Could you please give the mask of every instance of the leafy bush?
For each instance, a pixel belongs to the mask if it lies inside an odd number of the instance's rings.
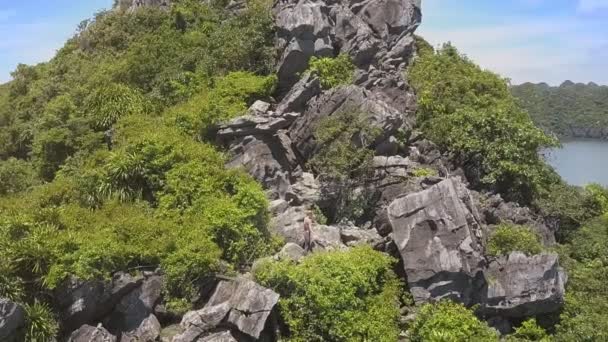
[[[144,115],[146,108],[143,97],[137,91],[126,85],[116,83],[99,87],[94,92],[86,101],[86,109],[89,115],[91,116],[96,127],[101,130],[106,130],[110,128],[122,117],[129,115]]]
[[[324,89],[330,89],[342,85],[352,84],[354,77],[355,66],[350,58],[347,54],[341,54],[335,58],[330,58],[326,57],[320,58],[313,56],[309,62],[309,72],[318,75],[320,79],[321,85]]]
[[[39,183],[37,176],[32,165],[24,161],[13,158],[11,158],[5,161],[0,160],[0,195],[14,194],[25,190]]]
[[[166,114],[170,119],[187,133],[196,136],[206,137],[213,132],[214,126],[243,114],[255,100],[269,97],[274,91],[277,81],[276,76],[257,76],[248,72],[234,72],[216,79],[213,86],[198,93],[187,102],[170,109]]]
[[[415,177],[429,177],[436,176],[439,174],[438,173],[435,169],[427,168],[418,168],[413,171],[414,178]]]
[[[343,219],[349,219],[356,220],[364,213],[368,196],[356,193],[355,189],[360,185],[364,185],[370,174],[372,167],[374,151],[368,148],[376,138],[377,130],[371,127],[363,115],[355,112],[346,111],[335,114],[320,121],[315,130],[318,148],[315,154],[309,161],[309,166],[318,173],[321,181],[325,183],[323,196],[334,204],[336,209],[332,217],[327,217],[333,221],[339,221]]]
[[[524,342],[529,341],[550,342],[551,339],[547,333],[542,327],[538,326],[536,319],[531,318],[523,322],[521,326],[516,329],[514,333],[508,336],[507,341],[512,342]]]
[[[506,81],[495,74],[482,70],[451,45],[447,44],[435,52],[426,48],[420,51],[420,56],[409,70],[409,79],[418,93],[419,103],[417,116],[418,122],[427,136],[441,147],[453,153],[457,161],[463,165],[468,177],[477,184],[493,188],[502,193],[509,199],[529,203],[548,181],[550,171],[538,153],[541,149],[556,145],[557,141],[547,136],[539,129],[534,126],[527,113],[520,109],[509,91]]]
[[[37,301],[30,305],[25,305],[26,319],[26,331],[25,340],[30,341],[50,342],[55,340],[59,329],[58,324],[53,315],[49,307]]]
[[[568,283],[564,309],[561,313],[555,336],[555,341],[602,341],[608,339],[608,319],[605,318],[608,311],[608,301],[606,295],[608,291],[608,221],[604,216],[590,221],[571,235],[571,245],[564,246],[560,255],[560,262],[566,269],[568,273]]]
[[[502,224],[496,228],[490,237],[487,244],[487,254],[494,256],[508,255],[514,251],[519,251],[524,253],[527,255],[535,255],[541,253],[543,249],[539,236],[528,227],[508,224]]]
[[[585,190],[575,186],[568,185],[561,181],[556,181],[542,190],[533,205],[541,212],[545,219],[545,223],[549,225],[552,230],[556,232],[556,237],[559,242],[566,242],[570,240],[572,234],[582,225],[589,220],[602,213],[602,208],[601,197],[594,196],[592,189]]]
[[[462,305],[448,301],[443,301],[436,304],[426,304],[420,308],[418,314],[409,331],[411,342],[441,342],[464,341],[495,342],[499,340],[496,331],[488,327],[486,323],[481,321],[475,317],[473,313]]]
[[[288,262],[267,262],[254,274],[260,283],[277,291],[281,296],[279,303],[281,313],[289,329],[289,341],[396,341],[398,336],[399,294],[400,285],[391,269],[394,261],[385,255],[374,251],[369,247],[358,247],[348,251],[340,251],[316,254],[306,258],[298,265]]]

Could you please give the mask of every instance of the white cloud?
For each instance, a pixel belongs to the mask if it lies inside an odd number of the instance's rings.
[[[592,13],[598,11],[604,10],[608,10],[608,0],[580,0],[578,5],[578,9],[580,12],[587,13]]]
[[[451,9],[441,8],[439,0],[428,0],[427,5],[433,9],[425,12],[429,20],[423,21],[418,33],[435,46],[450,40],[459,50],[481,66],[511,79],[514,84],[526,82],[546,82],[552,84],[559,84],[567,79],[579,82],[595,81],[597,83],[608,84],[608,75],[605,71],[608,67],[608,27],[601,21],[594,20],[574,14],[568,15],[548,15],[543,18],[536,16],[520,17],[508,16],[514,13],[466,13],[467,7],[457,8],[458,14]],[[543,0],[517,0],[524,6],[538,4]]]

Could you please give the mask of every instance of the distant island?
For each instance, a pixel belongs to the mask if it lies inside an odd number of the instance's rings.
[[[545,83],[534,84],[526,83],[511,87],[512,94],[519,100],[521,104],[530,114],[534,122],[540,127],[548,132],[554,133],[561,138],[587,138],[608,139],[608,86],[601,86],[592,82],[587,84],[566,81],[559,86],[553,87]]]

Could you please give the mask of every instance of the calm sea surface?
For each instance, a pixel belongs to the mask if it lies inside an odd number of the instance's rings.
[[[545,153],[546,159],[569,184],[581,186],[590,183],[597,183],[608,186],[608,141],[594,140],[576,140],[562,141],[563,148],[549,151]]]

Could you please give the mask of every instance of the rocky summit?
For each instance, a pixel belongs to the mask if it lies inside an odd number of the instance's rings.
[[[103,248],[82,248],[83,253],[53,256],[64,264],[35,263],[35,267],[51,270],[26,284],[52,284],[45,293],[60,323],[55,332],[63,340],[77,342],[151,341],[180,342],[275,341],[296,331],[302,340],[352,340],[381,328],[366,325],[369,314],[383,313],[402,330],[381,341],[407,340],[418,314],[424,317],[427,303],[455,302],[476,310],[475,314],[504,335],[528,318],[555,315],[563,308],[567,277],[557,254],[550,249],[556,242],[554,224],[550,228],[538,210],[508,200],[495,189],[484,188],[460,155],[435,143],[417,122],[418,99],[410,78],[411,67],[420,55],[415,32],[422,20],[421,0],[276,0],[267,8],[252,1],[223,1],[221,11],[197,22],[196,13],[183,10],[181,1],[143,0],[117,0],[115,15],[130,15],[155,27],[162,16],[171,16],[167,25],[181,36],[195,23],[205,28],[182,43],[184,47],[214,34],[209,27],[225,24],[230,35],[241,26],[229,21],[258,5],[271,13],[273,48],[274,63],[255,65],[255,72],[267,72],[277,85],[264,92],[254,73],[235,72],[240,79],[208,78],[203,83],[195,73],[195,57],[180,60],[189,70],[167,80],[151,66],[154,87],[145,95],[155,99],[141,108],[152,108],[169,92],[176,107],[161,118],[190,140],[173,140],[155,126],[159,121],[140,123],[153,133],[124,148],[132,133],[118,120],[130,120],[144,96],[118,87],[115,94],[86,100],[101,104],[125,97],[131,116],[95,121],[95,137],[103,137],[103,153],[95,154],[95,161],[79,164],[68,157],[60,177],[93,164],[105,170],[99,173],[83,168],[86,179],[58,195],[41,194],[41,207],[31,220],[63,228],[87,226],[86,214],[109,207],[103,231]],[[20,292],[0,301],[0,341],[22,340],[30,309],[18,303]],[[327,81],[323,68],[341,58],[347,61],[347,82]],[[328,318],[308,307],[345,310],[341,301],[371,310]],[[369,265],[350,265],[339,253],[364,250],[374,253]],[[197,66],[223,72],[233,67],[222,49],[213,60]],[[146,245],[135,252],[125,247],[142,221],[151,229],[140,236]],[[232,48],[226,39],[219,44],[204,42],[193,56],[203,59],[215,49]],[[68,219],[61,215],[70,195],[87,211],[74,211]],[[343,320],[361,329],[348,338],[337,339]],[[136,222],[115,228],[113,207],[133,202],[116,222]],[[69,237],[55,244],[73,250],[88,240]],[[183,113],[194,108],[196,118],[206,115],[216,120],[204,127]],[[91,49],[102,43],[83,34],[76,43]],[[398,296],[402,307],[385,308],[380,300]],[[102,189],[99,196],[71,195],[83,189]],[[327,152],[328,145],[335,144],[352,155]],[[496,243],[505,229],[519,236]],[[187,86],[193,84],[205,94],[197,98]],[[516,250],[502,250],[524,240],[527,244]],[[76,106],[61,102],[48,109]],[[199,101],[180,106],[183,97]],[[156,140],[169,141],[170,147],[154,144]],[[154,34],[149,34],[145,44],[154,44]],[[110,164],[124,154],[125,163]],[[154,7],[148,18],[139,12]],[[342,169],[334,165],[339,162],[353,167]],[[225,152],[206,155],[215,147]],[[136,83],[145,78],[124,76]],[[104,177],[110,180],[100,185],[94,182]],[[173,157],[180,168],[168,166]],[[192,231],[182,231],[183,226],[197,227]],[[318,264],[328,268],[318,275]],[[30,220],[18,226],[30,229]],[[116,200],[105,204],[103,195]],[[90,256],[94,262],[79,264]],[[224,110],[238,113],[222,116]],[[120,40],[120,34],[106,40]]]

